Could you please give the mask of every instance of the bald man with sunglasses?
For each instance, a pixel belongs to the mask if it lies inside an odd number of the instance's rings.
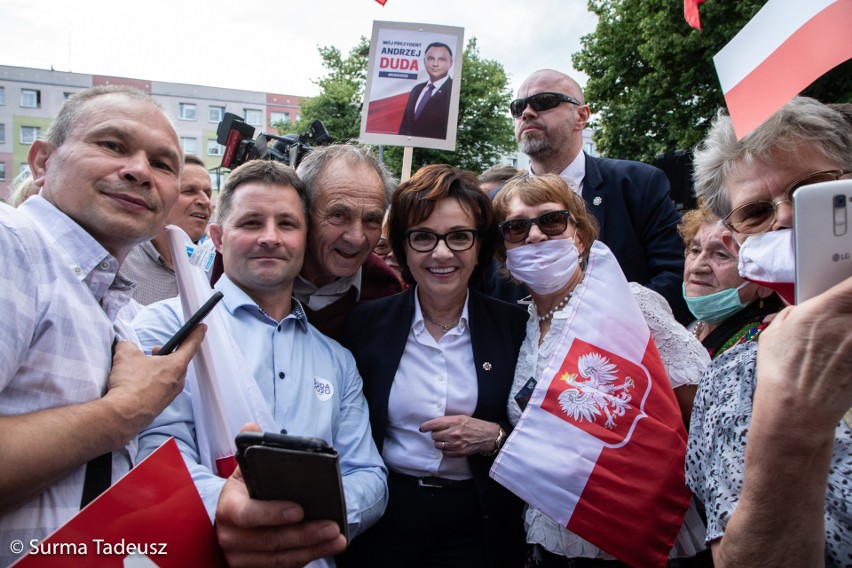
[[[600,224],[602,241],[613,251],[628,280],[647,286],[665,297],[677,318],[682,321],[689,317],[681,289],[684,259],[676,228],[680,217],[670,196],[670,185],[662,170],[638,162],[591,157],[583,151],[583,131],[590,117],[590,111],[579,85],[574,79],[560,72],[545,69],[537,71],[524,81],[509,109],[514,119],[515,134],[520,150],[529,156],[531,174],[555,173],[566,179],[574,190],[582,195],[588,207]]]

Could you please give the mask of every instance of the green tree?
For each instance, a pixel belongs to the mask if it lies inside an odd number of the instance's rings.
[[[414,148],[412,173],[421,166],[432,163],[445,163],[471,170],[478,173],[496,163],[502,155],[515,151],[512,122],[506,110],[512,97],[506,72],[500,63],[480,57],[475,37],[468,41],[463,56],[463,67],[460,94],[456,152]],[[319,50],[329,74],[317,81],[321,94],[302,103],[300,124],[286,129],[278,128],[282,132],[298,132],[315,119],[321,119],[337,141],[357,140],[360,130],[361,106],[364,96],[369,43],[363,36],[345,59],[337,48],[326,47]],[[384,159],[387,166],[398,176],[401,171],[403,148],[385,146]]]
[[[703,31],[691,29],[683,18],[682,4],[666,0],[589,0],[589,9],[599,17],[596,32],[582,37],[582,50],[574,56],[574,65],[590,77],[584,91],[595,117],[592,126],[596,128],[595,142],[602,155],[651,162],[660,153],[671,150],[691,148],[702,139],[710,120],[724,101],[712,58],[757,12],[767,0],[740,0],[736,2],[708,0],[699,6]],[[828,102],[852,102],[852,69],[848,62],[832,70],[803,93]]]

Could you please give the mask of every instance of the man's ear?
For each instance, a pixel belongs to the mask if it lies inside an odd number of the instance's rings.
[[[590,118],[590,107],[587,105],[583,105],[578,107],[577,108],[577,120],[575,124],[575,128],[579,130],[583,130],[586,126]]]
[[[36,140],[31,146],[28,155],[28,163],[33,177],[33,181],[36,186],[40,188],[44,185],[47,169],[47,160],[56,148],[51,143],[41,140]]]
[[[217,252],[221,254],[222,252],[222,228],[220,224],[214,223],[210,223],[208,226],[208,231],[211,239]]]

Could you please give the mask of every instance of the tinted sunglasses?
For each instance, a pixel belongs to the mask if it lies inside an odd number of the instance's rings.
[[[511,115],[515,118],[520,117],[528,105],[536,112],[552,109],[556,107],[563,102],[567,102],[582,107],[582,103],[570,96],[559,93],[551,92],[544,92],[532,95],[528,97],[516,99],[510,103],[510,109]]]
[[[543,234],[550,237],[562,234],[567,228],[568,222],[571,218],[570,212],[566,210],[554,211],[545,213],[535,218],[515,219],[509,220],[499,223],[498,227],[505,241],[511,243],[516,243],[521,242],[527,238],[533,224],[537,225]]]

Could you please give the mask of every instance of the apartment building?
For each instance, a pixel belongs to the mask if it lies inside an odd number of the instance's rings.
[[[130,85],[151,94],[172,118],[178,131],[184,152],[200,156],[210,171],[214,190],[220,187],[222,181],[217,172],[223,149],[217,142],[216,129],[226,111],[241,116],[259,132],[278,133],[272,125],[280,121],[294,123],[299,120],[301,96],[249,91],[188,84],[161,82],[150,80],[87,74],[0,65],[0,199],[7,197],[10,183],[27,165],[27,157],[31,143],[45,134],[63,101],[73,93],[96,85],[119,84]]]

